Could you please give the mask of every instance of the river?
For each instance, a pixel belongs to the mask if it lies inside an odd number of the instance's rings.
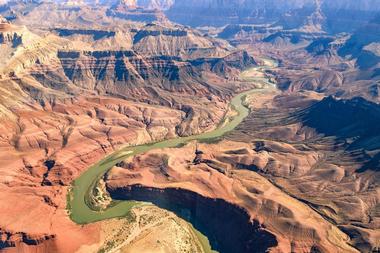
[[[160,141],[155,143],[130,147],[126,147],[114,152],[92,166],[78,177],[73,183],[68,195],[68,201],[67,205],[70,213],[70,218],[75,222],[79,224],[86,224],[113,218],[126,216],[130,211],[134,207],[143,203],[135,201],[122,201],[102,211],[96,211],[90,208],[86,203],[87,196],[104,174],[117,163],[124,160],[129,156],[133,156],[156,149],[175,147],[189,142],[195,140],[199,141],[213,139],[220,137],[236,128],[249,113],[249,109],[243,104],[244,97],[251,94],[264,92],[262,90],[275,89],[275,85],[266,78],[260,77],[255,81],[265,83],[264,88],[250,90],[241,93],[232,98],[230,105],[237,113],[232,119],[223,124],[218,128],[212,131],[196,135]],[[263,71],[266,69],[276,67],[278,63],[269,59],[265,59],[265,66],[256,67],[251,70],[256,71]],[[204,250],[210,253],[210,248]]]

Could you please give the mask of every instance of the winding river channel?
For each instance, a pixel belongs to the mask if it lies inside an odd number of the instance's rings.
[[[266,90],[275,88],[275,85],[268,79],[264,77],[259,77],[250,79],[249,81],[264,83],[264,87],[243,92],[232,98],[230,105],[237,113],[234,117],[213,131],[191,136],[165,140],[150,144],[128,147],[123,148],[111,154],[92,166],[87,170],[78,178],[74,181],[71,189],[68,195],[68,208],[70,212],[70,218],[75,222],[79,224],[86,224],[113,218],[126,216],[134,206],[143,204],[141,202],[133,201],[120,201],[105,210],[100,211],[96,211],[87,205],[86,200],[88,195],[96,185],[100,178],[102,178],[106,172],[116,164],[124,160],[128,157],[137,155],[152,150],[156,149],[176,147],[194,140],[199,141],[218,138],[231,131],[237,127],[249,113],[249,109],[244,104],[244,100],[245,96],[256,93],[260,93]],[[257,67],[251,70],[262,72],[267,69],[276,67],[277,63],[272,60],[266,59],[266,66]]]

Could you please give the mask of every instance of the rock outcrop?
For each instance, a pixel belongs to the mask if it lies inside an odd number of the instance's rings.
[[[134,35],[133,42],[133,49],[138,52],[145,55],[168,55],[177,56],[185,59],[208,58],[219,58],[228,55],[231,49],[230,45],[224,41],[219,40],[203,36],[198,32],[179,26],[166,26],[150,24],[143,27]]]
[[[159,189],[138,185],[133,185],[115,189],[110,189],[113,198],[121,200],[129,200],[148,201],[160,207],[174,212],[184,219],[192,223],[196,228],[205,233],[205,234],[211,242],[212,249],[214,249],[221,253],[237,251],[242,253],[255,252],[264,252],[278,244],[274,235],[266,230],[256,221],[251,221],[249,215],[242,209],[221,199],[214,199],[205,197],[189,190],[170,188]]]
[[[170,9],[173,4],[174,4],[175,0],[138,0],[138,5],[149,9],[153,9],[166,10]]]
[[[340,55],[345,57],[349,56],[357,59],[357,63],[360,68],[367,70],[373,68],[379,67],[380,61],[380,36],[378,32],[377,32],[380,28],[380,15],[373,19],[367,24],[355,31],[352,36],[348,39],[342,48],[338,51]]]

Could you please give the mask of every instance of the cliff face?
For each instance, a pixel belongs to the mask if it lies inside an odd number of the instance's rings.
[[[203,59],[188,61],[184,61],[177,57],[162,56],[148,57],[144,57],[131,51],[110,51],[74,52],[59,52],[58,57],[60,59],[65,76],[73,83],[82,88],[89,90],[95,90],[100,94],[111,94],[135,100],[146,101],[150,98],[151,103],[169,104],[164,102],[160,103],[160,97],[149,96],[151,89],[155,88],[157,93],[160,90],[167,92],[173,92],[202,96],[210,92],[213,94],[221,94],[221,87],[206,85],[202,80],[201,70],[214,73],[224,77],[234,70],[240,70],[246,68],[255,64],[254,60],[244,52],[234,53],[223,58]],[[44,83],[43,76],[36,73],[34,75]],[[148,95],[148,97],[143,97],[133,91],[138,91]],[[226,71],[220,71],[221,67]],[[209,67],[205,66],[210,63]],[[45,74],[49,75],[50,71]]]
[[[333,32],[351,32],[363,25],[373,18],[380,10],[379,3],[375,0],[362,0],[358,1],[352,0],[343,0],[339,1],[322,1],[322,9],[328,19],[330,23],[329,29]]]
[[[380,61],[380,36],[378,32],[380,28],[380,15],[378,15],[368,23],[357,29],[338,52],[342,56],[349,56],[357,59],[358,66],[362,69],[370,69],[375,67],[379,67]]]
[[[166,55],[177,56],[185,59],[208,58],[218,58],[226,56],[230,53],[231,46],[227,42],[203,36],[195,30],[185,29],[181,26],[166,26],[149,24],[143,27],[136,32],[133,39],[133,49],[138,52],[145,55]]]
[[[30,245],[33,246],[34,244],[36,252],[43,250],[43,247],[38,247],[38,245],[42,245],[47,242],[48,242],[48,244],[54,245],[54,239],[55,235],[46,235],[42,234],[38,235],[31,235],[23,232],[19,232],[13,233],[15,232],[4,231],[0,230],[0,249],[15,247],[17,247],[22,248],[22,244]],[[54,247],[55,246],[51,247],[53,249]]]
[[[122,4],[117,4],[119,5],[110,6],[112,7],[107,10],[107,16],[114,17],[131,21],[142,22],[165,22],[166,18],[164,14],[158,9],[146,9],[135,5],[135,7],[131,7],[130,5]]]
[[[173,4],[174,4],[175,0],[138,0],[138,5],[149,9],[153,9],[166,10],[170,9]]]
[[[59,47],[57,39],[53,36],[48,36],[44,38],[31,32],[24,26],[19,26],[11,24],[4,20],[0,25],[0,43],[2,51],[1,53],[2,61],[0,64],[0,74],[7,75],[11,72],[18,73],[30,67],[38,61],[45,62],[53,57],[58,47]],[[34,53],[38,51],[38,54]]]
[[[196,83],[195,79],[200,78],[199,73],[195,72],[191,65],[178,59],[168,57],[146,58],[136,54],[132,51],[111,51],[77,52],[60,52],[58,56],[62,64],[63,69],[67,77],[74,83],[84,88],[91,89],[96,87],[98,92],[112,94],[131,98],[130,90],[152,86],[162,89],[178,92],[195,92],[197,89],[192,89],[187,85]]]
[[[119,200],[134,200],[150,202],[161,208],[174,212],[180,217],[192,223],[195,228],[207,236],[211,243],[212,248],[222,253],[237,251],[242,253],[255,252],[264,252],[270,248],[278,245],[274,235],[263,229],[257,221],[251,221],[249,215],[242,209],[221,199],[211,199],[187,190],[170,188],[162,189],[158,189],[135,185],[114,189],[109,189],[112,197]]]

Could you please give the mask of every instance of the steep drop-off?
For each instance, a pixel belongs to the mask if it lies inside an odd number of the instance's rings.
[[[170,188],[161,189],[147,188],[143,186],[133,185],[125,188],[109,189],[111,194],[112,198],[120,200],[133,200],[150,202],[160,207],[174,212],[180,217],[190,222],[196,228],[204,233],[211,242],[212,249],[222,253],[233,252],[235,251],[243,253],[254,252],[265,252],[270,248],[277,245],[275,237],[260,226],[257,221],[251,221],[246,212],[237,206],[232,205],[221,199],[209,199],[190,191]]]

